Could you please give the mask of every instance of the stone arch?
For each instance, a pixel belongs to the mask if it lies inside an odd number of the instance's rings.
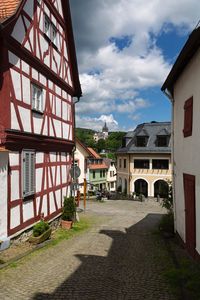
[[[142,194],[146,197],[148,197],[148,183],[145,179],[139,178],[140,179],[136,179],[134,182],[134,191],[137,195]]]
[[[162,198],[166,198],[168,196],[169,190],[169,186],[167,182],[168,181],[166,181],[162,179],[159,179],[154,182],[154,197],[157,197],[158,195]]]

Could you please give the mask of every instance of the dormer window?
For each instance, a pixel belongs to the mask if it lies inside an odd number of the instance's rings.
[[[169,137],[167,136],[157,136],[157,147],[168,147]]]
[[[138,147],[146,147],[148,139],[148,137],[146,136],[137,136],[136,145]]]

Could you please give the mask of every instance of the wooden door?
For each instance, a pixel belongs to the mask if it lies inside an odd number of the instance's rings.
[[[194,257],[195,253],[196,243],[196,221],[195,200],[195,176],[186,174],[183,174],[184,185],[185,205],[185,225],[186,243],[186,247],[189,253]]]

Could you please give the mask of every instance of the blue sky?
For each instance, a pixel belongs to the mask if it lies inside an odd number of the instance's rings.
[[[171,106],[169,101],[160,89],[179,53],[191,32],[195,27],[199,19],[200,3],[196,0],[181,0],[177,3],[172,0],[166,0],[164,5],[162,0],[153,0],[149,1],[143,0],[101,0],[70,0],[71,7],[80,78],[83,94],[80,102],[76,108],[76,118],[78,126],[97,130],[101,130],[104,122],[106,121],[110,130],[132,130],[140,123],[152,121],[168,121],[171,117]]]

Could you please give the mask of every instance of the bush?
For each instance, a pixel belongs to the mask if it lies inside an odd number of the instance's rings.
[[[38,237],[39,236],[50,228],[49,224],[46,222],[42,220],[40,222],[35,225],[34,224],[33,231],[33,235],[34,237]]]
[[[164,232],[171,233],[169,234],[174,234],[174,218],[173,213],[169,213],[165,215],[164,215],[161,220],[159,224],[159,229]]]
[[[75,216],[76,208],[75,202],[73,197],[68,197],[70,198],[64,197],[64,203],[63,207],[62,220],[67,221],[73,221]]]

